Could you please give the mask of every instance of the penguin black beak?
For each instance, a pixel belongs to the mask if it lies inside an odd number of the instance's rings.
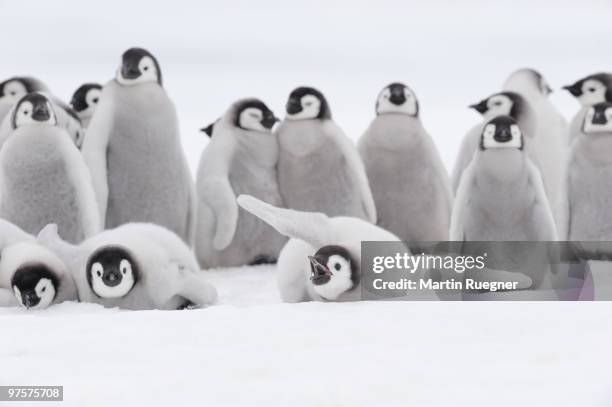
[[[212,137],[213,133],[214,125],[216,123],[212,123],[205,127],[200,129],[200,131],[205,133],[208,137]]]
[[[40,300],[40,298],[33,292],[28,292],[23,294],[23,305],[28,309],[34,307],[39,304]]]
[[[582,95],[581,87],[580,84],[575,83],[577,84],[563,86],[562,89],[566,90],[571,93],[574,97],[578,97]]]
[[[114,287],[120,284],[122,280],[122,276],[119,270],[114,269],[110,269],[105,271],[102,277],[104,284],[110,287]]]
[[[280,121],[280,119],[279,119],[272,114],[265,116],[263,120],[261,122],[262,126],[266,128],[267,129],[272,129],[272,128],[276,123]]]
[[[488,111],[487,100],[482,100],[481,102],[467,106],[470,108],[475,110],[479,113],[481,114],[485,114]]]
[[[31,116],[33,120],[39,121],[43,122],[49,120],[50,116],[50,113],[48,107],[44,104],[36,104],[33,108],[32,114]]]
[[[302,108],[300,100],[292,98],[290,98],[287,103],[286,108],[286,112],[289,114],[293,115],[298,113],[302,111]]]
[[[134,79],[138,78],[141,74],[139,69],[138,66],[128,62],[124,62],[121,69],[121,73],[124,79]]]
[[[319,262],[314,256],[308,256],[311,266],[311,275],[310,280],[316,285],[321,285],[327,283],[331,278],[332,274],[330,270],[324,265]]]
[[[592,124],[603,125],[607,124],[607,119],[605,113],[605,111],[600,111],[596,110],[592,119]]]
[[[512,139],[512,135],[510,127],[501,127],[501,126],[496,129],[496,132],[494,136],[494,140],[501,143],[507,142],[511,140]]]

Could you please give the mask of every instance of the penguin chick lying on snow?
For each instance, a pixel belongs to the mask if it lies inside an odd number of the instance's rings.
[[[110,230],[104,231],[78,245],[72,245],[62,240],[57,233],[56,225],[51,225],[42,230],[38,239],[65,260],[74,277],[81,301],[97,303],[104,306],[135,310],[163,309],[168,310],[205,306],[214,303],[217,297],[216,289],[205,281],[193,253],[177,235],[165,228],[154,224],[138,223],[129,223]]]
[[[362,219],[350,217],[329,217],[322,213],[312,212],[304,212],[287,209],[278,208],[248,195],[242,195],[237,198],[238,204],[244,209],[271,225],[280,233],[290,238],[281,251],[278,261],[278,284],[281,296],[284,302],[321,301],[354,301],[360,299],[360,279],[361,241],[400,241],[397,236]]]
[[[66,301],[77,300],[77,292],[72,277],[64,263],[48,249],[36,243],[35,238],[11,223],[0,219],[0,306],[16,306],[20,305],[28,309],[44,309],[51,305]]]

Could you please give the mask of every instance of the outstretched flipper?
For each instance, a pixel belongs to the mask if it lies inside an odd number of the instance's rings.
[[[348,168],[348,175],[352,178],[356,185],[358,185],[364,211],[367,217],[367,220],[374,224],[377,222],[377,214],[374,200],[369,183],[363,162],[357,150],[350,140],[345,136],[341,129],[330,121],[326,125],[332,127],[328,134],[332,134],[346,161]]]
[[[244,209],[261,219],[277,230],[281,234],[289,237],[302,240],[315,247],[321,247],[331,243],[334,239],[334,232],[329,217],[322,213],[316,212],[304,212],[281,208],[276,207],[260,200],[249,195],[240,195],[237,199],[238,204]]]

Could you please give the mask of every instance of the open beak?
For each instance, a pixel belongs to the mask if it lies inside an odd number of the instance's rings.
[[[317,261],[314,256],[308,256],[311,266],[311,280],[319,279],[325,277],[331,277],[332,273],[326,266]]]

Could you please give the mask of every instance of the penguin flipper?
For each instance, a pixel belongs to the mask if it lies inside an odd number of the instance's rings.
[[[108,184],[107,161],[107,153],[109,138],[113,123],[113,115],[112,96],[113,88],[112,81],[104,86],[99,103],[87,129],[87,136],[84,141],[81,150],[86,164],[89,169],[97,201],[100,214],[100,220],[101,226],[105,224],[107,206],[108,202]]]
[[[532,162],[527,161],[528,166],[532,180],[532,184],[536,190],[536,206],[533,211],[538,211],[543,215],[537,219],[539,224],[534,229],[540,234],[537,240],[546,241],[555,241],[559,240],[557,228],[549,200],[546,194],[542,177],[537,167]]]
[[[10,289],[0,288],[0,307],[15,307],[19,306],[17,299]]]
[[[330,134],[332,134],[346,161],[347,171],[350,176],[358,187],[361,198],[363,208],[368,221],[374,224],[377,222],[377,215],[375,203],[371,190],[363,162],[356,148],[350,140],[346,136],[339,127],[329,121],[328,126],[333,126],[330,130]]]
[[[283,235],[305,241],[314,247],[321,247],[330,243],[334,238],[334,231],[329,217],[322,213],[316,212],[304,212],[276,207],[260,200],[252,196],[242,194],[237,199],[238,205],[270,225]]]
[[[216,222],[215,231],[213,239],[213,247],[219,251],[225,249],[233,240],[237,226],[239,212],[234,192],[228,178],[216,176],[208,178],[203,186],[203,190],[206,191],[204,198],[206,202],[214,212]]]

